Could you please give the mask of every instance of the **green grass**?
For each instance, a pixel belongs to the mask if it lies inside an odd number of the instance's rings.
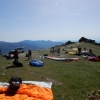
[[[0,81],[4,82],[8,82],[9,79],[13,76],[19,76],[23,79],[22,80],[43,81],[50,81],[53,83],[52,87],[52,91],[54,96],[54,100],[71,100],[72,97],[73,99],[74,100],[84,100],[88,97],[81,91],[86,91],[84,92],[89,93],[93,90],[99,90],[100,88],[100,62],[95,62],[89,61],[81,56],[69,55],[64,53],[66,52],[62,51],[60,57],[80,57],[81,59],[82,60],[70,62],[56,61],[50,59],[42,58],[40,59],[39,56],[43,56],[43,54],[47,54],[46,53],[52,56],[55,56],[49,53],[49,49],[48,49],[46,50],[33,51],[32,55],[33,57],[33,59],[39,59],[45,63],[43,67],[33,67],[29,65],[29,62],[25,56],[19,55],[19,61],[21,61],[22,62],[24,66],[22,67],[15,67],[6,69],[6,67],[11,66],[12,64],[13,59],[11,60],[6,60],[4,57],[0,57]],[[92,44],[84,43],[85,42],[78,44],[76,43],[72,44],[76,47],[80,45],[82,48],[82,49],[86,46],[88,51],[91,47],[96,56],[100,54],[100,47]],[[61,50],[63,48],[70,50],[70,46],[72,45],[65,46],[67,47],[61,46]]]

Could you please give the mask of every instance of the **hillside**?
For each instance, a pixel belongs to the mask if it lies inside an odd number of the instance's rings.
[[[87,43],[83,41],[84,42],[76,42],[69,44],[60,46],[61,50],[61,52],[60,55],[50,53],[50,49],[38,50],[32,51],[32,59],[37,59],[43,62],[45,62],[44,63],[43,67],[34,67],[29,65],[29,62],[25,56],[25,53],[19,54],[19,61],[23,63],[23,67],[19,67],[15,66],[12,65],[13,59],[10,59],[8,60],[1,56],[0,57],[0,81],[4,82],[8,82],[9,79],[13,76],[20,76],[25,82],[25,80],[32,81],[39,81],[52,82],[52,89],[54,96],[54,100],[86,100],[87,96],[86,94],[92,93],[90,92],[94,90],[98,91],[100,88],[99,79],[100,81],[100,61],[98,62],[90,61],[82,56],[74,55],[70,55],[67,53],[65,53],[67,49],[67,51],[75,51],[76,53],[76,50],[72,50],[72,48],[70,47],[77,48],[79,45],[83,51],[85,46],[87,50],[87,52],[90,48],[94,51],[92,52],[98,56],[99,54],[100,56],[100,46],[92,44],[93,43]],[[44,58],[40,58],[40,56],[44,56],[42,55],[47,54],[50,56],[60,57],[65,58],[80,58],[80,60],[76,61],[67,62],[63,61],[57,61],[49,59]],[[64,51],[62,51],[63,47],[64,49]]]

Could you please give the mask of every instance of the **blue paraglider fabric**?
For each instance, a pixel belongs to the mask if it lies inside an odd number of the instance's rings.
[[[44,63],[42,61],[38,60],[31,60],[29,63],[30,66],[34,66],[39,67],[43,66]]]

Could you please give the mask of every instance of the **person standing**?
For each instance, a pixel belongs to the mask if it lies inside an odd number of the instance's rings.
[[[81,54],[81,47],[78,47],[78,53],[80,57]]]
[[[29,61],[32,57],[32,53],[30,49],[28,51],[28,59]]]
[[[18,54],[19,54],[17,50],[18,49],[15,49],[14,54],[14,59],[15,63],[18,63]]]

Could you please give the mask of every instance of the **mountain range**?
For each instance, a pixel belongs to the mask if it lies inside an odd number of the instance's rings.
[[[2,54],[6,54],[10,51],[15,49],[19,47],[24,47],[24,51],[27,51],[28,49],[35,50],[42,50],[48,48],[50,48],[56,45],[60,45],[64,43],[65,42],[56,42],[48,40],[48,41],[41,40],[37,41],[27,40],[22,40],[24,41],[16,42],[10,42],[0,41],[0,49],[2,53]]]
[[[0,41],[0,49],[3,55],[4,54],[8,54],[8,52],[15,49],[19,47],[23,47],[24,49],[24,51],[28,51],[28,49],[35,50],[41,50],[53,47],[57,45],[68,44],[73,42],[69,41],[66,42],[66,40],[57,42],[58,41],[54,41],[46,40],[48,41],[44,40],[35,40],[37,41],[29,40],[22,40],[24,41],[16,42],[10,42]],[[82,37],[76,42],[81,42],[82,41],[92,43],[96,45],[99,45],[100,47],[100,40],[96,40],[88,39],[84,37]]]

